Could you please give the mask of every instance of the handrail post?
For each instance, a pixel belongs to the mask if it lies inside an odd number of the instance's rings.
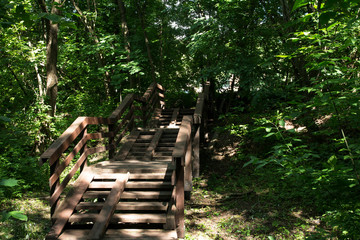
[[[176,216],[175,214],[176,220],[176,229],[178,238],[184,238],[185,236],[184,212],[184,203],[185,199],[184,190],[184,167],[183,162],[184,164],[184,159],[182,158],[175,158],[176,170]]]
[[[202,129],[201,124],[199,125],[194,125],[195,133],[193,140],[193,167],[192,171],[193,173],[193,177],[197,178],[198,177],[200,176],[200,140],[202,133],[201,134]]]
[[[115,138],[114,133],[115,127],[114,123],[112,123],[108,125],[108,129],[110,134],[109,141],[109,159],[112,159],[115,155],[115,146],[114,148],[115,142]]]
[[[87,138],[87,126],[82,132],[80,135],[81,139],[86,138]],[[83,163],[84,164],[81,164],[80,168],[80,172],[82,172],[83,171],[86,166],[87,168],[87,156],[86,158]],[[86,150],[87,152],[87,145],[86,142],[80,151],[80,155],[82,155]]]
[[[58,178],[51,186],[51,184],[49,181],[50,187],[50,197],[52,196],[55,191],[55,189],[60,185],[60,181]],[[59,159],[57,159],[54,163],[54,164],[50,166],[50,176],[52,176],[55,172],[57,168],[59,165]],[[50,211],[50,215],[53,222],[54,224],[54,219],[53,221],[52,217],[59,203],[59,199],[57,199],[55,203],[51,206]]]

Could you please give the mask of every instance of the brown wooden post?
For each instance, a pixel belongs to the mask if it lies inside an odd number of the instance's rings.
[[[178,237],[179,238],[184,238],[185,236],[184,213],[184,203],[185,199],[184,192],[184,165],[183,167],[184,159],[182,158],[175,158],[176,166],[176,229]]]
[[[83,163],[83,165],[82,163],[80,167],[80,171],[81,173],[86,166],[87,168],[87,156],[86,158]],[[82,132],[80,136],[81,136],[81,139],[87,138],[87,128],[85,128]],[[85,143],[83,147],[80,151],[80,155],[82,155],[86,150],[87,152],[87,144]]]
[[[60,184],[59,177],[51,186],[51,181],[50,184],[50,198],[51,198],[56,189]],[[57,168],[59,165],[59,159],[57,159],[54,163],[54,164],[50,166],[50,176],[52,176],[55,172]],[[55,202],[55,203],[51,205],[51,209],[50,210],[51,216],[52,217],[59,203],[59,197]],[[54,220],[51,218],[53,223],[54,223]]]
[[[184,177],[184,185],[185,183],[184,189],[186,193],[185,194],[186,199],[190,199],[190,193],[192,190],[192,143],[191,128],[190,126],[190,131],[187,140],[187,144],[185,156]]]
[[[108,130],[110,134],[109,141],[109,159],[112,159],[115,155],[115,143],[114,138],[115,140],[115,135],[114,131],[115,129],[115,125],[116,124],[112,123],[108,125]]]
[[[193,173],[193,177],[199,177],[200,175],[200,139],[201,125],[194,126],[196,127],[194,128],[197,129],[193,140],[193,167],[192,171]]]

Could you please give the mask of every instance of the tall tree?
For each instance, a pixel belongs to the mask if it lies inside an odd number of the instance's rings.
[[[151,76],[153,81],[156,81],[156,78],[155,67],[151,51],[148,35],[146,31],[145,20],[143,6],[147,6],[145,5],[146,4],[142,5],[139,0],[137,0],[136,3],[137,9],[137,13],[140,21],[141,27],[143,34],[147,52],[148,59],[151,69]]]
[[[47,30],[47,58],[46,56],[47,61],[46,65],[47,73],[47,78],[46,93],[49,98],[51,108],[50,115],[54,116],[56,112],[56,106],[58,91],[58,78],[57,71],[58,49],[58,34],[59,26],[58,22],[51,20],[47,20],[51,22],[48,24],[49,28]],[[51,10],[51,14],[55,15],[59,15],[60,13],[59,7],[61,6],[61,0],[53,0]]]

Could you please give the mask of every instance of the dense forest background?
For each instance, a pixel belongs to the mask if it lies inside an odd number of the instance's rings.
[[[79,116],[108,116],[128,92],[142,92],[153,80],[161,83],[167,90],[168,106],[192,106],[196,96],[195,89],[207,81],[211,81],[215,116],[222,120],[217,129],[220,133],[228,131],[242,140],[234,160],[233,173],[244,166],[265,178],[271,172],[273,181],[269,188],[278,190],[282,201],[300,201],[320,217],[332,237],[357,240],[360,236],[360,189],[359,90],[359,41],[360,19],[359,0],[194,0],[190,1],[158,0],[89,0],[85,1],[37,0],[0,0],[0,103],[0,196],[6,199],[22,196],[31,192],[47,191],[48,168],[38,166],[39,155]],[[21,220],[23,215],[14,213],[13,217]]]

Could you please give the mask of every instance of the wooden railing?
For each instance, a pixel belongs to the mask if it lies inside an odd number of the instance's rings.
[[[145,125],[148,117],[156,107],[163,107],[164,104],[163,99],[164,98],[162,86],[156,83],[152,83],[142,97],[132,94],[127,95],[123,101],[108,118],[94,117],[78,117],[58,139],[41,155],[40,160],[41,165],[47,162],[50,166],[50,177],[49,181],[50,189],[50,197],[51,215],[53,215],[61,194],[80,168],[80,172],[87,164],[87,160],[88,156],[96,153],[104,152],[109,150],[109,158],[114,157],[115,150],[118,146],[123,138],[134,126]],[[97,144],[93,147],[89,147],[89,141],[98,140]],[[91,132],[91,125],[97,126],[97,132]],[[61,182],[60,181],[64,173],[67,173]],[[136,114],[139,110],[141,117]]]
[[[204,140],[204,130],[206,127],[207,117],[207,113],[209,109],[207,108],[209,99],[210,82],[206,82],[203,89],[203,92],[199,94],[196,105],[194,115],[194,123],[193,156],[192,173],[193,177],[199,177],[200,173],[200,146],[201,144]]]
[[[188,115],[183,117],[172,156],[173,162],[176,166],[176,168],[173,180],[174,190],[172,198],[173,202],[169,206],[168,214],[175,213],[175,223],[167,223],[167,225],[176,227],[178,238],[185,238],[184,211],[185,192],[190,192],[192,189],[192,177],[199,177],[200,161],[200,145],[202,126],[204,125],[206,118],[206,105],[208,98],[210,84],[206,83],[202,93],[199,94],[194,114],[194,116]]]
[[[175,213],[175,224],[178,236],[178,238],[185,238],[184,212],[185,188],[185,182],[190,177],[185,175],[189,174],[189,167],[191,170],[192,146],[192,137],[191,137],[193,121],[193,117],[189,115],[183,117],[182,121],[176,141],[172,157],[173,162],[176,166],[174,181],[175,189],[175,204],[176,208]]]

